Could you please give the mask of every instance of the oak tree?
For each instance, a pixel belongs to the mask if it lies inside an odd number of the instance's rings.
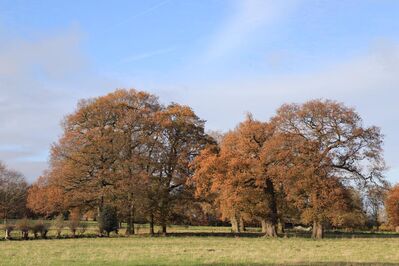
[[[313,100],[302,104],[286,104],[279,108],[273,120],[280,134],[284,134],[287,139],[292,139],[291,143],[296,144],[288,148],[291,159],[290,168],[294,170],[288,179],[291,183],[290,187],[294,188],[297,199],[303,199],[306,204],[305,215],[313,220],[313,237],[320,239],[323,235],[323,224],[330,221],[327,215],[319,213],[323,210],[328,210],[333,212],[335,203],[330,200],[337,197],[341,198],[339,190],[344,186],[363,185],[373,182],[382,186],[385,182],[383,175],[385,166],[382,154],[382,135],[379,128],[374,126],[365,127],[360,116],[354,110],[334,101]],[[326,200],[331,201],[325,207]]]
[[[385,200],[386,210],[388,215],[389,223],[396,228],[396,231],[399,231],[399,184],[397,184],[388,191],[386,201]]]

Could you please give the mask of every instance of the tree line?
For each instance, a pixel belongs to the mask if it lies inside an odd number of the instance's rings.
[[[269,121],[258,121],[250,115],[233,130],[226,133],[205,132],[205,121],[200,119],[190,107],[174,103],[165,106],[152,94],[134,90],[118,90],[104,96],[80,101],[75,112],[65,117],[62,123],[63,134],[51,148],[49,169],[28,188],[26,182],[16,178],[26,192],[22,197],[29,211],[47,218],[67,213],[85,214],[95,219],[102,213],[113,214],[118,220],[127,222],[127,234],[135,234],[134,224],[138,222],[150,223],[150,233],[154,235],[154,225],[160,225],[164,235],[170,223],[191,224],[230,223],[234,232],[245,231],[245,225],[260,225],[267,236],[274,237],[288,224],[311,225],[313,238],[322,238],[326,227],[363,227],[367,220],[375,220],[377,227],[384,203],[392,225],[399,226],[399,186],[390,189],[384,176],[383,137],[378,127],[365,125],[357,112],[341,103],[328,100],[314,100],[301,104],[283,104]],[[7,218],[10,212],[0,204],[3,216]],[[4,178],[2,174],[0,185],[2,198]]]

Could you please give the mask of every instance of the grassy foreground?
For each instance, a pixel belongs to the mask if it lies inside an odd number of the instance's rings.
[[[271,239],[263,238],[235,237],[201,237],[197,236],[187,237],[146,237],[138,236],[126,238],[88,238],[19,241],[4,241],[0,242],[1,265],[121,265],[262,265],[269,264],[292,265],[360,265],[368,264],[399,265],[399,238],[362,238],[326,239],[318,241],[304,238]]]

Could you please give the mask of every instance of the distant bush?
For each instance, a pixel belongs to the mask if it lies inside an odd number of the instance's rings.
[[[380,225],[379,229],[380,231],[389,232],[395,231],[395,227],[390,224],[386,223],[384,223]]]
[[[11,239],[11,232],[14,231],[15,227],[16,226],[11,224],[7,224],[4,226],[5,234],[5,239]]]
[[[45,239],[47,238],[48,228],[49,230],[49,225],[46,223],[42,221],[37,221],[32,227],[32,231],[34,235],[35,238],[38,238],[38,235],[40,235],[40,237]]]
[[[115,231],[117,234],[118,226],[117,212],[115,208],[111,206],[104,206],[103,210],[101,212],[98,220],[99,224],[100,233],[102,234],[104,231],[108,237],[110,233],[110,232]]]
[[[25,218],[23,219],[18,221],[16,225],[17,229],[21,231],[22,238],[26,240],[29,239],[29,234],[30,226],[29,221]]]
[[[84,223],[80,223],[79,227],[78,232],[80,236],[83,236],[86,231],[88,226],[87,224],[83,222]]]
[[[65,226],[64,217],[65,216],[61,214],[57,216],[55,220],[54,225],[56,229],[57,238],[60,238],[61,236],[62,231]]]
[[[72,237],[76,237],[76,233],[78,228],[79,228],[80,224],[80,212],[78,209],[74,209],[69,216],[69,219],[68,226],[72,234]]]

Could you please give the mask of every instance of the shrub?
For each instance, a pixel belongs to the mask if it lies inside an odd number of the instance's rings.
[[[117,233],[118,228],[118,224],[117,213],[115,208],[111,206],[104,206],[103,210],[101,212],[98,220],[99,222],[99,227],[101,235],[104,231],[109,237],[110,232],[114,231]]]
[[[381,224],[379,229],[381,230],[379,231],[390,232],[395,231],[395,227],[388,223],[383,223],[384,224]]]
[[[57,238],[60,238],[61,236],[62,231],[65,226],[64,218],[65,217],[61,214],[57,216],[54,223],[55,229],[56,227]]]
[[[72,237],[76,237],[76,233],[80,223],[81,222],[77,219],[73,219],[68,222],[68,226],[72,234]]]
[[[80,213],[78,209],[74,209],[71,213],[69,217],[69,219],[68,226],[72,234],[72,237],[76,237],[76,233],[78,228],[79,228],[80,222]]]
[[[10,224],[6,224],[4,228],[5,232],[5,239],[11,239],[11,232],[15,229],[15,225]]]
[[[32,226],[32,231],[34,235],[35,238],[38,238],[39,233],[41,237],[42,238],[47,238],[48,228],[49,230],[49,225],[46,223],[42,221],[38,221],[37,223]]]
[[[26,240],[29,239],[29,234],[30,226],[29,221],[25,218],[23,219],[18,221],[17,225],[16,226],[21,232],[22,238]]]
[[[86,232],[88,225],[86,223],[82,222],[79,227],[78,232],[80,236],[84,235],[85,231]]]

